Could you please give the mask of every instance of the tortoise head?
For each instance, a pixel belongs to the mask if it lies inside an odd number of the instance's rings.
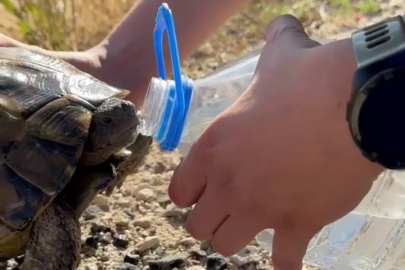
[[[136,113],[135,105],[129,101],[128,101],[113,97],[106,100],[95,110],[90,127],[90,132],[87,145],[93,152],[106,151],[110,153],[116,152],[131,144],[135,141],[137,133],[136,133],[139,122],[139,119]]]

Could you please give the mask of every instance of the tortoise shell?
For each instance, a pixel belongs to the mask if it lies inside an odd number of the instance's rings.
[[[0,145],[1,149],[0,180],[0,222],[4,227],[0,232],[0,238],[8,233],[5,227],[11,230],[24,230],[41,212],[66,186],[76,169],[89,133],[90,127],[95,108],[107,100],[113,98],[124,98],[128,92],[110,86],[77,69],[71,65],[59,59],[19,48],[0,48],[0,123]]]

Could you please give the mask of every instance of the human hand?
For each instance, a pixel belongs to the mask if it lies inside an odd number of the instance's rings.
[[[350,96],[352,77],[356,66],[350,40],[337,41],[322,46],[307,36],[298,20],[291,16],[282,16],[270,24],[267,30],[267,43],[260,58],[256,72],[250,86],[239,100],[214,120],[206,129],[192,147],[188,155],[177,168],[169,187],[169,194],[174,203],[181,207],[194,206],[185,225],[190,235],[200,240],[211,239],[211,244],[216,251],[226,256],[236,253],[250,242],[259,231],[268,228],[274,228],[272,261],[276,270],[297,270],[302,268],[302,260],[310,240],[324,226],[343,216],[355,208],[368,192],[377,176],[384,168],[365,159],[352,141],[345,118],[346,105]]]

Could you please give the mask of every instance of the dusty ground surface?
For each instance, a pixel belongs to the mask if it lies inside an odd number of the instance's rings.
[[[100,195],[82,217],[82,261],[79,270],[112,270],[161,269],[186,268],[192,270],[249,269],[271,269],[268,254],[259,248],[254,241],[238,254],[229,258],[224,258],[210,248],[209,242],[201,243],[190,237],[182,227],[189,210],[179,209],[171,203],[166,191],[173,171],[181,159],[178,153],[162,153],[154,146],[137,174],[130,177],[121,189],[117,191],[109,198]],[[254,15],[264,7],[259,4],[252,4],[243,15],[239,16],[222,28],[221,32],[202,45],[184,65],[184,71],[194,78],[210,72],[227,61],[234,59],[262,42],[264,23],[254,26]],[[405,10],[405,2],[401,0],[377,1],[383,11],[367,16],[360,13],[351,14],[343,19],[332,12],[328,5],[315,5],[302,17],[309,33],[315,36],[330,39],[349,37],[352,30],[387,16],[398,15]],[[11,21],[3,21],[3,33],[14,35],[13,28],[5,24]],[[18,269],[17,262],[10,260],[7,269]]]

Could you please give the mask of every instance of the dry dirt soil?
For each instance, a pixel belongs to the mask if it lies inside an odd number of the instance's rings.
[[[111,270],[162,269],[185,268],[190,270],[251,269],[270,269],[269,255],[254,242],[237,254],[229,258],[224,258],[213,250],[208,242],[201,243],[192,239],[182,227],[190,209],[180,209],[173,205],[167,195],[167,187],[173,172],[180,160],[178,152],[163,153],[154,145],[151,152],[142,165],[138,173],[128,178],[123,187],[108,198],[101,195],[95,200],[93,205],[86,211],[81,220],[82,238],[82,261],[79,270]],[[245,10],[233,18],[199,48],[183,65],[183,69],[189,76],[196,78],[212,71],[219,66],[234,59],[262,43],[263,30],[268,22],[261,15],[268,4],[264,1],[255,1]],[[354,12],[349,15],[339,15],[325,2],[320,4],[316,2],[300,16],[310,34],[321,38],[332,39],[348,37],[353,30],[379,20],[384,17],[401,14],[401,10],[405,12],[405,4],[403,0],[375,0],[382,10],[376,14],[366,15],[360,12]],[[91,21],[96,21],[99,27],[86,25],[90,32],[82,31],[79,49],[87,47],[99,41],[123,15],[129,6],[125,5],[115,9],[110,7],[108,17],[100,15],[101,11],[93,16]],[[8,16],[4,10],[0,10],[1,14],[5,14],[0,21],[0,31],[21,40],[21,36],[15,23],[15,18]],[[6,269],[18,269],[18,261],[12,260],[7,263]],[[89,16],[89,9],[80,11],[82,24],[85,16]],[[104,0],[104,4],[112,1]]]

